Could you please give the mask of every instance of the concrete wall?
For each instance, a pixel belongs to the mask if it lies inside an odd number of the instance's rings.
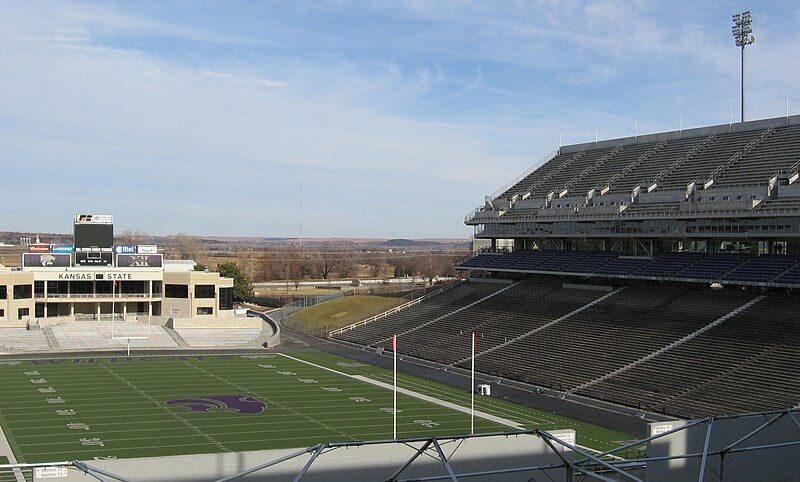
[[[0,274],[0,285],[7,285],[7,295],[5,299],[0,299],[0,310],[4,311],[0,318],[0,322],[16,322],[19,320],[18,313],[19,308],[28,308],[29,316],[22,318],[25,320],[34,318],[35,310],[35,305],[33,297],[25,299],[14,299],[13,292],[14,285],[33,285],[33,274],[19,271],[2,271]]]
[[[800,445],[726,455],[723,460],[717,455],[708,457],[705,481],[725,480],[725,482],[778,481],[798,480],[800,472]],[[647,446],[648,457],[671,456],[702,452],[706,440],[707,424],[700,424],[649,442]],[[744,418],[716,420],[712,428],[710,443],[710,451],[720,450],[744,437],[772,418],[764,415]],[[647,482],[684,480],[697,480],[701,466],[701,458],[649,462],[647,468]],[[796,441],[800,441],[800,431],[790,418],[784,417],[736,447],[747,447]],[[686,421],[650,423],[650,436],[686,425]],[[794,411],[794,417],[800,417],[800,411]],[[723,472],[722,479],[718,478],[721,468]]]
[[[87,461],[87,464],[139,482],[196,482],[211,481],[292,453],[296,449],[150,458]],[[387,444],[342,448],[321,455],[303,478],[304,482],[360,481],[386,480],[414,454],[415,450],[405,445],[389,443]],[[456,473],[557,463],[561,460],[540,438],[529,435],[469,439],[463,442],[449,459]],[[250,481],[291,481],[309,459],[309,455],[304,455],[237,480]],[[563,469],[551,469],[545,474],[541,472],[529,472],[472,478],[468,480],[494,481],[543,480],[565,480],[566,474]],[[401,479],[447,474],[442,464],[428,456],[421,456],[402,474]],[[90,478],[71,469],[68,477],[58,480],[66,482],[86,481]],[[449,455],[456,447],[455,443],[444,444],[444,452]],[[573,437],[576,432],[569,430],[552,432]],[[572,459],[572,453],[559,449],[565,458]]]
[[[173,329],[186,328],[262,328],[263,326],[261,318],[247,317],[216,318],[214,317],[195,317],[193,318],[174,318],[168,322],[168,326]]]

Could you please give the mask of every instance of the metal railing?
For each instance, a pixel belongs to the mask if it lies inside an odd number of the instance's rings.
[[[689,160],[706,147],[710,143],[716,139],[716,134],[711,134],[700,143],[696,145],[683,156],[678,159],[669,166],[654,177],[650,185],[656,185],[660,181]]]
[[[36,298],[55,298],[64,299],[68,298],[83,299],[112,298],[140,298],[161,297],[160,293],[113,293],[71,293],[67,294],[63,293],[46,293],[48,294],[37,293]]]
[[[458,281],[445,286],[438,290],[429,293],[381,313],[360,321],[329,332],[327,337],[332,337],[337,334],[359,327],[388,316],[420,303],[432,297],[440,294],[457,286],[461,285],[464,281]]]
[[[559,154],[559,148],[550,152],[536,162],[521,174],[517,176],[514,180],[500,188],[488,196],[491,200],[495,199],[518,183],[523,180],[535,171],[551,160]]]
[[[756,138],[751,141],[741,150],[732,155],[726,162],[716,168],[707,176],[707,180],[713,181],[715,177],[725,171],[729,167],[740,159],[744,157],[757,147],[768,137],[775,131],[774,126],[771,126],[763,132]]]

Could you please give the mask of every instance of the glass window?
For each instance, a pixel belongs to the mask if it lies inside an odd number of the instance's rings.
[[[188,298],[188,285],[169,284],[165,284],[164,288],[165,298]]]
[[[197,310],[197,315],[212,315],[213,313],[213,307],[198,307]]]
[[[219,310],[229,310],[233,309],[233,288],[220,288],[219,293]]]
[[[5,285],[0,285],[0,299],[6,299],[7,297],[7,286]]]
[[[21,318],[25,317],[29,316],[29,308],[19,308],[18,311],[18,319],[23,319]]]
[[[32,285],[14,285],[13,290],[14,295],[14,299],[30,299],[32,296]]]
[[[215,298],[215,285],[195,285],[195,298]]]

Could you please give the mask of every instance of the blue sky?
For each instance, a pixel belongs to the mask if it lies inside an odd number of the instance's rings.
[[[299,230],[300,178],[303,182],[303,235],[315,237],[463,237],[470,233],[461,220],[488,195],[559,145],[593,140],[596,124],[601,138],[632,135],[637,121],[640,133],[676,129],[682,113],[685,127],[729,122],[729,106],[738,111],[739,54],[730,35],[730,14],[753,7],[757,43],[748,49],[749,118],[783,116],[788,94],[792,113],[800,113],[800,6],[795,2],[563,2],[559,1],[257,2],[87,2],[10,0],[0,5],[0,159],[7,177],[0,192],[0,230],[68,231],[75,211],[115,213],[118,227],[157,234],[186,233],[255,236],[296,236]]]

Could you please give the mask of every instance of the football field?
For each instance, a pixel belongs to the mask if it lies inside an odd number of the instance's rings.
[[[41,462],[115,457],[120,458],[302,447],[329,441],[390,439],[392,435],[392,372],[320,352],[244,355],[99,357],[1,361],[0,425],[19,463]],[[398,438],[428,435],[457,435],[470,433],[469,393],[402,374],[398,385],[404,390],[398,396]],[[476,409],[482,414],[475,421],[476,432],[511,431],[514,426],[549,429],[574,428],[579,433],[578,442],[603,451],[633,437],[490,398],[477,397]]]

